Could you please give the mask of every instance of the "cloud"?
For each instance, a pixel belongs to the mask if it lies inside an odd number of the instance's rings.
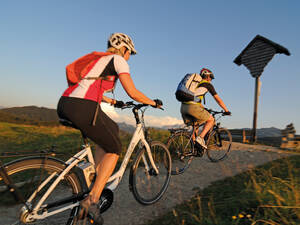
[[[160,117],[148,115],[146,115],[145,118],[146,124],[149,126],[159,127],[164,126],[169,126],[182,124],[184,122],[180,119],[179,119],[172,117],[168,116],[164,117]]]
[[[149,115],[145,115],[145,123],[147,126],[156,127],[168,126],[179,125],[183,124],[182,120],[177,118],[168,116],[162,117],[155,116]],[[112,119],[116,122],[123,122],[131,125],[135,125],[135,120],[132,114],[118,114],[115,110],[115,108],[106,103],[101,103],[101,107],[104,112]]]

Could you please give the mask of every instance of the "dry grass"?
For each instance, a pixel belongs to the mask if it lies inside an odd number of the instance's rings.
[[[197,224],[206,225],[225,225],[229,224],[242,225],[268,224],[273,225],[296,225],[300,224],[300,163],[300,156],[294,156],[292,157],[278,160],[244,173],[215,183],[201,191],[193,198],[183,204],[177,206],[170,212],[146,225],[152,225],[156,224],[165,225],[169,224],[184,225],[192,225]]]

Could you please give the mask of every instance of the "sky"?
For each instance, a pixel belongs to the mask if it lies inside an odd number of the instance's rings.
[[[287,48],[292,56],[276,54],[266,67],[261,77],[261,90],[259,98],[257,128],[275,127],[282,129],[292,122],[298,134],[300,130],[300,87],[300,44],[300,1],[262,0],[243,1],[239,0],[217,1],[187,0],[183,1],[165,0],[102,1],[98,0],[81,1],[77,0],[12,0],[10,1],[1,1],[0,14],[0,106],[7,107],[32,105],[55,108],[62,93],[67,87],[65,75],[65,66],[79,57],[92,51],[105,51],[108,37],[115,32],[127,33],[134,41],[138,54],[130,58],[129,63],[132,78],[137,88],[152,99],[160,98],[164,104],[164,111],[151,108],[146,112],[146,124],[160,126],[181,123],[180,104],[175,98],[175,92],[178,84],[185,74],[199,72],[204,67],[211,69],[216,77],[213,84],[217,92],[232,113],[231,117],[221,118],[222,125],[231,128],[251,128],[253,119],[255,81],[245,66],[238,66],[232,62],[257,34],[265,37]],[[133,123],[131,112],[102,106],[115,121]],[[130,100],[118,82],[115,92],[115,99],[126,101]],[[221,110],[209,93],[206,99],[206,107]]]

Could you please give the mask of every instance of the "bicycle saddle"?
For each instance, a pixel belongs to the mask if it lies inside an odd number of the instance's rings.
[[[81,129],[77,127],[70,121],[66,119],[61,119],[60,117],[59,122],[59,123],[63,125],[68,127],[72,127],[72,128],[80,130],[80,131],[85,143],[87,144],[86,136]]]
[[[66,119],[61,119],[60,117],[59,122],[59,123],[65,126],[70,127],[77,129],[79,129],[79,128],[75,126],[72,122]]]

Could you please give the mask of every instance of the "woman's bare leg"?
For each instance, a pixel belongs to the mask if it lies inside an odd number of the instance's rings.
[[[97,146],[96,148],[95,155],[95,164],[97,176],[94,184],[92,189],[89,194],[89,198],[88,198],[82,203],[84,207],[87,206],[87,209],[90,203],[96,203],[98,202],[102,192],[107,182],[107,181],[113,172],[119,157],[120,156],[114,153],[107,153],[101,148]]]

